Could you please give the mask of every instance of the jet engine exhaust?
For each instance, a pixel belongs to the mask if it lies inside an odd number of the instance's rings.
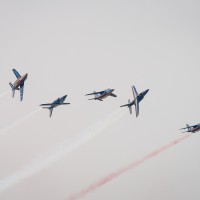
[[[114,179],[126,173],[142,164],[152,158],[156,156],[170,148],[181,142],[189,137],[191,135],[185,135],[187,136],[183,136],[167,144],[162,147],[158,148],[157,150],[153,151],[142,158],[133,162],[126,166],[116,171],[111,173],[98,181],[90,185],[90,186],[83,190],[69,197],[67,200],[76,200],[84,198],[87,195],[93,192],[104,185],[108,183]]]

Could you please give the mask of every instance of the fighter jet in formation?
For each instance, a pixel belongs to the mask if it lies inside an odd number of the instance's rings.
[[[200,122],[199,124],[191,126],[190,127],[187,123],[185,128],[181,128],[180,130],[189,129],[186,131],[182,133],[189,132],[194,133],[200,131]]]
[[[131,103],[130,99],[128,100],[128,104],[126,104],[119,107],[123,107],[127,106],[129,109],[131,115],[132,113],[132,106],[135,105],[136,118],[137,116],[138,118],[139,112],[139,103],[144,97],[148,92],[150,90],[148,89],[142,92],[138,95],[137,91],[135,87],[135,86],[130,87],[132,88],[132,90],[134,99]]]
[[[57,107],[58,106],[63,105],[67,105],[71,103],[64,103],[65,99],[66,99],[67,95],[64,95],[64,96],[57,99],[51,103],[42,104],[39,106],[50,106],[48,107],[44,107],[42,108],[49,109],[50,113],[50,118],[52,115],[53,109]]]
[[[28,76],[27,72],[26,74],[22,76],[18,73],[16,69],[12,69],[12,70],[14,73],[17,79],[14,83],[15,84],[9,83],[10,87],[11,85],[12,93],[13,98],[15,94],[15,90],[20,90],[20,98],[21,102],[23,98],[24,84],[25,80],[26,80]]]
[[[94,95],[95,98],[87,99],[90,100],[95,100],[104,101],[102,100],[109,96],[116,97],[118,96],[114,94],[113,93],[114,89],[107,89],[99,92],[95,92],[95,91],[92,93],[87,94],[84,96],[90,95]]]

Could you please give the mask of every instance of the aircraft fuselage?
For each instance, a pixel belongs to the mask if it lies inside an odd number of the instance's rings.
[[[141,102],[139,101],[143,100],[144,96],[148,93],[149,89],[145,90],[145,91],[140,93],[137,97],[138,102]],[[130,107],[134,105],[136,100],[135,98],[129,105],[128,103],[128,107]]]
[[[115,90],[113,89],[107,89],[109,90],[105,90],[104,93],[100,94],[97,98],[96,96],[95,99],[104,99],[109,96],[110,96],[110,94]]]
[[[26,74],[20,77],[15,81],[14,86],[16,89],[19,89],[20,85],[22,85],[27,78],[28,76],[27,72]]]
[[[64,96],[59,98],[52,102],[52,106],[50,107],[54,108],[62,104],[65,100],[67,96],[67,95]]]

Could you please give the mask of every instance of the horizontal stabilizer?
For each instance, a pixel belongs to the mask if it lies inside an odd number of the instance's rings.
[[[128,106],[128,108],[131,104],[130,98],[128,101],[128,104],[121,105],[120,107],[124,107]]]
[[[9,83],[9,84],[12,89],[14,89],[14,85],[13,87],[12,83]]]
[[[12,90],[12,95],[14,98],[15,92],[15,87],[11,84],[13,83],[9,83],[10,86]]]
[[[46,103],[48,104],[42,104],[39,106],[51,106],[53,104],[50,103]]]
[[[132,113],[132,106],[127,107],[129,108],[129,111],[131,115]],[[131,102],[129,98],[128,102],[129,106]]]
[[[122,105],[119,107],[125,107],[130,105],[128,104],[124,104],[126,105]]]

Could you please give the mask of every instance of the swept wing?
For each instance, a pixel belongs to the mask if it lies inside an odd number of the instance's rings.
[[[134,102],[135,106],[136,117],[138,117],[139,113],[139,107],[138,94],[136,89],[135,86],[132,86],[132,90],[134,98]]]
[[[20,99],[22,102],[24,89],[24,84],[23,82],[20,86]]]
[[[132,113],[132,106],[127,107],[129,108],[129,111],[131,115]],[[131,102],[129,98],[128,102],[129,106]]]
[[[13,69],[13,71],[17,79],[21,77],[22,76],[18,73],[16,69]]]

